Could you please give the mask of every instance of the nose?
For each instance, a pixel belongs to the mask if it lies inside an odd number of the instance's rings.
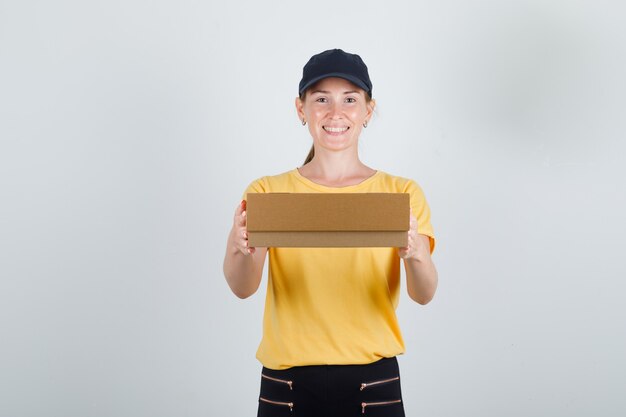
[[[342,113],[341,101],[333,101],[329,110],[332,118],[340,118]]]

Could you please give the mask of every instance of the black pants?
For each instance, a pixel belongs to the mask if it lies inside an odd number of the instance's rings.
[[[258,417],[345,417],[368,416],[405,417],[402,401],[399,370],[397,361],[394,357],[382,359],[368,365],[322,365],[294,367],[284,370],[273,370],[263,367],[262,371],[258,413]]]

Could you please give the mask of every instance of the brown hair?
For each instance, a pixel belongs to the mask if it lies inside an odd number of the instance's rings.
[[[314,158],[315,152],[314,146],[312,145],[310,150],[303,164],[304,165],[305,165],[311,161]]]
[[[315,154],[315,150],[314,145],[312,145],[309,152],[304,161],[303,165],[305,165],[308,163],[314,158]],[[303,102],[308,92],[313,86],[310,87],[300,95],[300,98]],[[372,100],[372,96],[368,93],[365,94],[366,99],[366,103],[368,103],[369,104]]]

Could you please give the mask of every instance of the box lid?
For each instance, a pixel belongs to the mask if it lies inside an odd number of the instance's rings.
[[[247,198],[247,228],[249,232],[295,231],[407,231],[409,227],[409,194],[403,193],[248,193]]]

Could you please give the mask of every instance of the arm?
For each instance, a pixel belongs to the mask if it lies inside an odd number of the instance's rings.
[[[410,229],[408,233],[408,246],[405,248],[399,248],[398,251],[399,256],[404,259],[407,282],[407,290],[410,297],[418,303],[424,305],[431,301],[435,293],[438,283],[438,275],[430,253],[430,241],[428,236],[417,233],[417,220],[411,214]]]
[[[267,248],[249,248],[248,243],[246,225],[246,203],[244,199],[237,208],[235,214],[232,228],[228,238],[223,270],[227,282],[234,294],[240,298],[247,298],[256,292],[260,284],[267,251]]]

